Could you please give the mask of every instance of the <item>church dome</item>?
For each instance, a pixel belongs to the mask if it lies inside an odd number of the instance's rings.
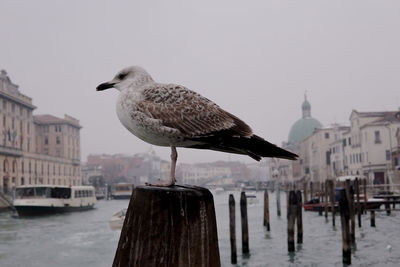
[[[311,117],[311,105],[307,100],[306,96],[305,95],[305,99],[302,105],[302,118],[296,121],[291,128],[289,133],[288,142],[300,142],[302,141],[313,133],[316,128],[318,128],[322,127],[322,124],[317,120]]]

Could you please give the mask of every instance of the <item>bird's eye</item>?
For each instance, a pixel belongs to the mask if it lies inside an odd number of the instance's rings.
[[[116,77],[120,80],[123,80],[127,75],[127,73],[121,73]]]

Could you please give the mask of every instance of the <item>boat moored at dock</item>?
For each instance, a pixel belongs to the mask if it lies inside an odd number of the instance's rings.
[[[20,216],[32,216],[66,212],[87,210],[93,208],[97,201],[95,195],[95,189],[91,186],[67,186],[45,185],[30,185],[28,186],[21,186],[16,188],[16,197],[13,203],[15,208]]]

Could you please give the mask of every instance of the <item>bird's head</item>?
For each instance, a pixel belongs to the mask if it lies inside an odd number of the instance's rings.
[[[102,83],[96,87],[96,91],[102,91],[111,88],[115,88],[121,91],[127,88],[134,86],[139,86],[153,81],[150,75],[142,68],[138,66],[131,66],[124,69],[117,73],[113,79],[107,82]]]

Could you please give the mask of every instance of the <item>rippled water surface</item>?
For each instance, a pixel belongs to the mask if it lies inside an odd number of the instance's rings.
[[[0,267],[37,266],[45,267],[50,266],[111,266],[117,246],[120,232],[110,230],[108,222],[114,213],[128,206],[128,200],[117,200],[105,201],[98,201],[96,210],[34,218],[21,218],[15,217],[10,213],[0,213]],[[241,255],[241,235],[239,202],[240,192],[233,192],[236,202],[236,221],[238,260],[237,266],[342,266],[341,254],[342,250],[340,218],[336,216],[336,228],[332,226],[331,217],[327,223],[325,218],[313,212],[303,212],[304,244],[296,246],[296,252],[292,254],[287,253],[287,248],[285,194],[281,192],[282,216],[278,218],[276,210],[276,194],[270,194],[270,208],[271,232],[266,232],[262,224],[263,216],[263,192],[257,193],[258,203],[248,207],[250,256],[245,258]],[[353,266],[400,266],[400,212],[394,212],[388,217],[385,212],[376,212],[376,228],[371,228],[369,224],[369,214],[362,217],[362,228],[356,227],[356,245],[353,249],[352,260]],[[222,266],[231,266],[230,261],[229,223],[228,216],[228,193],[214,195],[218,227],[219,244]]]

